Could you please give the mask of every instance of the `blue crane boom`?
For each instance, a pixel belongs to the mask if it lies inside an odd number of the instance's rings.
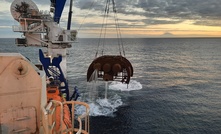
[[[58,23],[60,22],[61,15],[63,11],[66,1],[67,0],[51,0],[51,2],[54,8],[55,8],[54,15],[54,21]]]

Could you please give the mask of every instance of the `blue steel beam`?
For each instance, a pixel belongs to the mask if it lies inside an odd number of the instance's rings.
[[[58,23],[60,22],[61,15],[63,11],[66,1],[67,0],[55,0],[55,8],[54,17],[54,21]]]

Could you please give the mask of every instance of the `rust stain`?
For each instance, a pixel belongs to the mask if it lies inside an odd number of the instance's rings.
[[[133,75],[133,68],[131,63],[124,57],[120,55],[105,55],[95,59],[90,65],[87,72],[87,81],[90,82],[91,80],[90,78],[94,71],[97,70],[98,72],[98,80],[109,81],[122,81],[120,82],[129,84],[130,80],[130,79]]]

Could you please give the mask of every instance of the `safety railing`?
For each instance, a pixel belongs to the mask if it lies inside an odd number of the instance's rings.
[[[14,32],[22,32],[24,28],[22,26],[18,25],[13,25],[12,28]]]
[[[87,103],[76,101],[66,101],[62,102],[54,100],[51,100],[46,107],[42,109],[43,113],[44,114],[42,119],[43,129],[44,133],[49,134],[67,134],[65,133],[72,134],[89,134],[89,106]],[[64,121],[64,106],[67,105],[71,106],[71,127],[65,127],[64,129],[64,124],[62,124]],[[77,117],[75,115],[75,107],[76,105],[80,105],[85,107],[85,112]],[[56,109],[58,109],[56,108],[60,107],[60,112],[58,113]],[[56,129],[56,125],[59,124],[59,129]],[[60,117],[60,120],[56,119],[56,117]],[[56,115],[56,114],[60,114],[61,115]],[[77,123],[74,122],[77,121]]]
[[[12,28],[14,32],[37,32],[44,33],[46,32],[44,28],[43,20],[41,19],[24,18],[23,18],[21,18],[18,20],[20,25],[13,25]],[[31,24],[29,23],[32,22]],[[33,23],[34,22],[36,23]]]

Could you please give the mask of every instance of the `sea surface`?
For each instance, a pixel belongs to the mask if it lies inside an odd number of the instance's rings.
[[[80,39],[74,44],[72,48],[68,50],[68,78],[70,90],[77,86],[81,94],[79,99],[90,103],[91,108],[90,125],[90,133],[93,134],[221,134],[221,38],[164,38],[129,39],[123,39],[126,58],[132,63],[134,70],[134,75],[128,87],[120,83],[108,82],[107,97],[105,100],[105,83],[100,82],[96,85],[95,98],[91,97],[91,89],[95,86],[86,82],[87,69],[95,57],[95,53],[104,50],[104,54],[119,55],[119,48],[117,39],[106,39],[104,44],[98,46],[99,39]],[[18,52],[27,57],[35,63],[38,63],[38,47],[17,47],[14,43],[14,39],[0,39],[0,52]],[[89,98],[94,100],[88,101]]]

